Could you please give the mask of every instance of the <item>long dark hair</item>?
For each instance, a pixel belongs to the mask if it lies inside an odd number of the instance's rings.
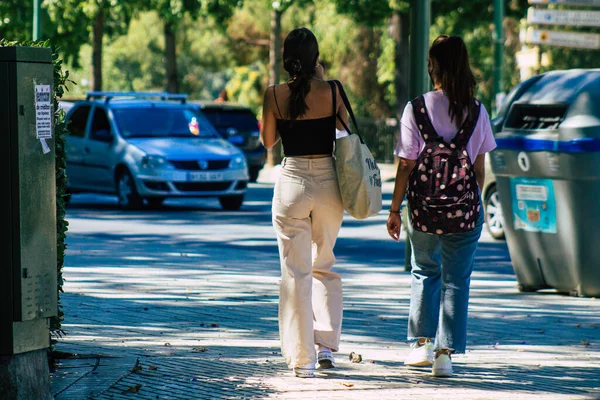
[[[299,28],[291,31],[287,36],[284,42],[283,60],[284,64],[284,69],[289,73],[290,77],[287,83],[291,93],[288,103],[287,111],[289,119],[295,119],[304,115],[308,109],[305,99],[311,88],[310,81],[315,72],[316,64],[319,54],[318,42],[313,33],[308,28]]]
[[[476,80],[470,66],[468,52],[465,44],[462,38],[455,36],[440,35],[433,43],[429,51],[429,72],[432,79],[436,82],[440,84],[442,89],[449,99],[449,115],[452,121],[456,124],[457,128],[461,126],[465,118],[465,109],[467,113],[467,118],[472,118],[471,110],[474,99]]]

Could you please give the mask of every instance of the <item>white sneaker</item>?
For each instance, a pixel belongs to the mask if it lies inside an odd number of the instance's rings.
[[[293,368],[293,372],[296,377],[301,378],[314,378],[314,374],[315,368],[314,366],[310,366],[306,367],[299,367]]]
[[[318,354],[317,359],[318,357],[317,368],[320,369],[328,369],[335,368],[335,360],[331,351],[329,350],[322,350],[324,351],[319,351]]]
[[[438,377],[449,377],[453,375],[453,372],[451,356],[452,350],[450,349],[443,349],[436,352],[432,370],[432,375]]]
[[[406,366],[416,366],[414,367],[431,366],[434,361],[434,346],[430,339],[426,339],[425,343],[421,344],[418,341],[412,344],[413,349],[407,358],[405,359],[404,364]]]

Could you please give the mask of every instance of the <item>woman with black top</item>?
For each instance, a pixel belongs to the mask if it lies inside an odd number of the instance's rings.
[[[305,378],[314,377],[315,368],[331,368],[335,366],[332,352],[338,351],[342,318],[342,289],[340,275],[331,271],[335,261],[333,250],[343,218],[343,209],[332,156],[337,128],[344,130],[340,120],[347,124],[347,115],[335,83],[323,80],[323,68],[319,63],[318,43],[312,32],[304,27],[290,32],[284,42],[284,67],[291,77],[287,83],[269,87],[264,94],[261,141],[270,150],[281,138],[285,155],[279,177],[275,185],[272,210],[274,227],[277,235],[281,264],[282,277],[280,285],[279,324],[282,354],[296,376]]]

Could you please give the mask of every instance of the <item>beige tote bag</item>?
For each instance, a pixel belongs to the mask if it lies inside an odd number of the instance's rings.
[[[335,161],[336,173],[344,208],[347,213],[357,219],[364,219],[378,214],[382,208],[382,201],[381,172],[373,156],[358,132],[358,127],[352,109],[342,85],[339,81],[333,81],[340,91],[340,95],[356,129],[353,134],[340,117],[339,118],[349,135],[336,140],[335,145]]]

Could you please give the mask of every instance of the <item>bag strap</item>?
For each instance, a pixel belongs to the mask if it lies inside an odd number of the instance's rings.
[[[336,89],[335,90],[336,85],[332,82],[328,81],[329,84],[331,89],[332,95],[332,104],[333,108],[332,115],[336,115],[337,111],[337,106],[336,102],[337,98]],[[336,141],[336,123],[334,118],[333,128],[332,130],[333,140],[334,144]]]
[[[349,136],[351,134],[356,134],[359,138],[362,144],[365,143],[358,130],[358,125],[356,119],[349,101],[342,84],[337,80],[332,80],[339,89],[341,97],[347,111],[350,116],[356,130],[352,133],[349,128],[340,116],[336,113],[337,118],[348,132]]]
[[[467,145],[475,130],[480,114],[481,105],[478,100],[474,100],[471,106],[470,114],[467,118],[463,123],[459,131],[451,141],[461,148]]]

